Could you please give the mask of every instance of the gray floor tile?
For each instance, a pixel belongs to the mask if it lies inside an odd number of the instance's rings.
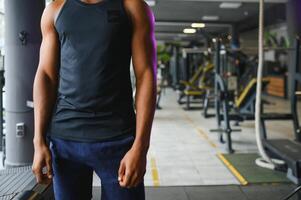
[[[243,193],[240,189],[239,186],[225,186],[221,187],[217,186],[209,187],[210,186],[206,186],[202,187],[185,187],[185,190],[190,200],[247,200],[246,196]]]
[[[295,186],[288,184],[287,185],[283,184],[274,184],[269,186],[261,185],[254,185],[243,187],[241,187],[242,190],[247,197],[248,199],[253,200],[280,200],[292,191],[295,187]],[[297,200],[298,198],[298,196],[297,195],[290,199],[291,200]]]
[[[151,188],[146,188],[146,200],[189,200],[187,196],[183,187],[155,187]]]

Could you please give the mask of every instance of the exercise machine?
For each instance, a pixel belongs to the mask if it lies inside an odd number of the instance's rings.
[[[19,200],[53,200],[54,198],[53,188],[51,183],[43,184],[37,184],[34,176],[31,170],[31,166],[24,166],[26,167],[21,167],[6,169],[0,171],[0,199]]]
[[[293,195],[298,194],[301,189],[300,185],[301,181],[301,165],[300,167],[301,160],[300,125],[297,111],[298,97],[301,94],[297,87],[301,85],[300,60],[300,33],[298,33],[295,46],[295,61],[294,65],[295,73],[293,74],[291,79],[292,83],[292,88],[290,93],[291,109],[291,116],[293,123],[294,132],[295,136],[294,140],[284,139],[273,139],[267,138],[265,126],[265,117],[260,106],[261,102],[261,85],[258,85],[257,89],[256,100],[255,127],[256,140],[259,152],[261,157],[255,160],[258,166],[274,170],[278,170],[286,166],[287,176],[290,180],[299,185],[298,187],[284,198],[286,200],[290,199]],[[259,61],[257,77],[258,81],[262,78],[263,66],[263,46],[264,24],[264,0],[260,0],[259,25]],[[295,15],[297,12],[297,8],[296,6]],[[300,21],[300,17],[296,19]]]
[[[237,98],[235,98],[235,91],[238,87],[232,83],[226,82],[225,74],[227,74],[226,69],[228,63],[225,61],[227,58],[227,50],[221,48],[222,46],[220,40],[217,40],[216,44],[215,57],[215,90],[214,94],[215,100],[215,113],[217,124],[217,129],[209,130],[212,132],[219,132],[219,142],[227,144],[227,151],[232,154],[234,151],[232,147],[232,138],[231,136],[232,132],[238,132],[242,130],[238,129],[232,129],[230,121],[233,121],[237,124],[245,120],[254,120],[255,104],[256,90],[257,80],[254,78],[252,78],[248,81],[244,81],[248,84],[245,86],[241,86],[244,88],[241,93],[237,95]],[[262,79],[263,86],[267,86],[269,79]],[[226,136],[226,142],[224,139],[224,133]],[[232,86],[230,91],[229,86]],[[252,75],[249,77],[253,77]]]
[[[189,79],[180,81],[182,88],[182,89],[179,94],[178,102],[181,106],[181,104],[185,104],[186,105],[185,109],[188,110],[192,109],[191,104],[194,103],[200,103],[204,102],[204,99],[206,92],[207,89],[211,88],[212,72],[214,68],[212,63],[205,58],[202,59],[204,59],[203,64],[199,65],[192,77],[188,80]],[[189,77],[190,72],[191,71],[187,69],[190,68],[192,64],[191,63],[191,59],[192,58],[187,55],[197,54],[201,55],[204,57],[205,52],[204,49],[183,49],[183,58],[186,58],[186,69],[187,67],[186,77]],[[192,102],[192,98],[197,100]]]
[[[204,118],[208,118],[215,117],[215,114],[211,113],[208,112],[209,108],[214,108],[214,100],[215,96],[214,95],[214,91],[211,89],[206,89],[205,98],[204,96],[203,110],[202,115],[203,113]]]
[[[184,86],[185,84],[185,89],[183,92],[183,94],[181,94],[178,102],[180,103],[178,104],[182,104],[181,98],[186,97],[186,101],[185,102],[186,106],[186,110],[190,110],[191,108],[191,97],[195,98],[199,98],[203,99],[203,98],[205,95],[207,90],[210,89],[210,84],[209,84],[211,77],[211,75],[210,75],[213,69],[213,65],[210,63],[209,63],[205,66],[200,66],[200,68],[197,73],[197,74],[200,73],[200,77],[197,82],[198,82],[197,86],[194,86],[191,82],[187,82],[183,81],[181,82]]]
[[[298,104],[298,98],[301,94],[298,90],[298,85],[301,85],[300,59],[300,40],[299,37],[296,41],[295,52],[295,65],[294,63],[295,73],[292,77],[292,89],[290,93],[291,112],[286,114],[266,114],[263,112],[260,117],[261,138],[263,143],[264,147],[271,157],[275,157],[282,160],[286,163],[287,169],[287,177],[293,182],[297,184],[301,184],[301,129],[298,114],[297,108]],[[294,133],[295,137],[294,140],[284,139],[272,139],[268,138],[265,122],[269,120],[288,120],[293,122]]]

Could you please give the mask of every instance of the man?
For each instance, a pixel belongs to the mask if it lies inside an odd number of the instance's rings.
[[[43,38],[40,53],[40,61],[34,83],[35,130],[34,143],[35,150],[33,168],[38,183],[53,180],[55,200],[78,200],[92,199],[92,175],[94,170],[100,178],[102,185],[102,200],[141,200],[145,198],[143,180],[146,168],[146,157],[149,145],[151,129],[156,101],[156,57],[154,33],[154,18],[150,9],[143,0],[56,0],[46,7],[42,17],[41,26]],[[136,113],[134,112],[130,76],[130,61],[132,57],[136,80],[136,99],[135,103]],[[50,147],[47,146],[46,138],[50,139]]]

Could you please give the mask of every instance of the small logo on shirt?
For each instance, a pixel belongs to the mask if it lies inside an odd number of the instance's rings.
[[[121,18],[121,11],[119,10],[108,10],[107,12],[107,16],[108,22],[112,23],[116,23],[120,22]]]

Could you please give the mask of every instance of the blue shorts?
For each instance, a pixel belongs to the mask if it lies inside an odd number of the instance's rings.
[[[57,200],[88,200],[92,198],[92,188],[93,170],[101,178],[101,200],[144,200],[145,198],[144,183],[143,182],[137,187],[128,189],[120,187],[118,180],[118,171],[120,162],[132,145],[134,140],[134,136],[130,136],[119,140],[91,143],[87,143],[77,142],[54,138],[50,138],[50,149],[52,153],[53,177],[53,182],[55,198]]]

